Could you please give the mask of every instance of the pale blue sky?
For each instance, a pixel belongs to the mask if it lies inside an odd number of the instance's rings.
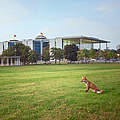
[[[0,42],[2,41],[9,40],[9,38],[12,38],[14,34],[16,34],[18,39],[23,40],[21,39],[26,39],[30,38],[34,39],[40,32],[43,32],[47,38],[51,38],[63,36],[82,36],[80,35],[95,37],[106,40],[111,41],[110,48],[116,48],[116,44],[120,44],[120,12],[120,0],[0,0]]]

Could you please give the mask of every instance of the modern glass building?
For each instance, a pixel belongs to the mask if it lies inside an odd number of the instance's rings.
[[[43,48],[49,45],[49,39],[48,39],[44,36],[43,35],[41,32],[40,35],[39,35],[33,40],[34,39],[29,39],[25,40],[27,39],[23,40],[22,39],[22,43],[28,46],[37,53],[38,57],[38,60],[41,60],[41,57],[43,52]]]
[[[12,40],[8,41],[0,42],[0,56],[5,49],[6,51],[6,49],[11,47],[17,43],[21,43],[21,41],[17,40]]]
[[[76,44],[76,47],[77,45],[79,49],[89,49],[93,48],[94,50],[94,45],[97,44],[98,44],[98,49],[101,49],[101,44],[105,44],[105,49],[109,48],[108,47],[107,44],[111,42],[103,40],[102,40],[95,38],[91,37],[79,36],[63,37],[57,37],[52,39],[48,39],[42,34],[44,33],[40,33],[40,35],[39,35],[34,39],[25,39],[21,41],[17,40],[12,40],[8,41],[0,42],[0,53],[1,55],[3,51],[8,48],[12,46],[17,43],[22,43],[27,46],[28,46],[37,53],[38,57],[38,60],[41,60],[41,57],[43,53],[43,48],[47,47],[49,45],[50,50],[53,47],[64,49],[64,46],[67,45],[72,44]]]
[[[33,50],[37,53],[38,57],[38,60],[42,59],[41,58],[41,42],[37,40],[38,41],[34,40],[33,43]]]
[[[79,49],[89,49],[93,48],[94,50],[94,45],[97,44],[100,46],[96,49],[101,49],[101,45],[104,44],[105,44],[105,49],[109,48],[108,47],[108,43],[110,43],[110,41],[107,41],[91,37],[79,36],[72,36],[70,37],[58,37],[50,40],[50,48],[57,46],[55,47],[59,48],[64,49],[64,46],[67,45],[72,44],[76,44],[76,47],[77,45]]]

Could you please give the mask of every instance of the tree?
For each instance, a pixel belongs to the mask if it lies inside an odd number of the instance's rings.
[[[50,60],[50,56],[49,47],[48,45],[47,47],[43,48],[42,60],[46,62],[45,63]]]
[[[108,49],[106,50],[99,50],[97,53],[99,58],[101,58],[105,59],[105,63],[107,59],[108,60],[115,58],[116,58],[116,52],[117,51]]]
[[[66,45],[64,49],[64,55],[65,59],[67,59],[71,61],[69,62],[73,61],[76,61],[77,59],[77,55],[78,47],[74,44],[70,44],[72,45]]]
[[[77,58],[78,60],[82,60],[83,62],[84,58],[83,50],[79,50],[81,51],[77,51]]]
[[[77,56],[78,60],[84,60],[85,64],[86,62],[89,57],[89,50],[85,49],[84,49],[82,50],[81,50],[77,52]]]
[[[29,46],[25,46],[25,45],[21,43],[18,43],[13,46],[9,48],[4,51],[3,50],[2,56],[20,56],[21,62],[25,65],[26,64],[33,63],[33,61],[36,62],[37,61],[37,57],[36,53],[32,50],[31,49]]]
[[[36,55],[35,51],[31,50],[30,49],[28,59],[29,63],[33,63],[32,64],[37,62],[37,53]]]
[[[120,49],[117,49],[116,53],[116,57],[119,61],[120,59]]]
[[[109,60],[114,58],[116,53],[115,52],[114,50],[106,50],[104,51],[105,57],[106,58],[104,59]]]
[[[6,49],[5,51],[3,51],[1,56],[14,56],[14,51],[10,48]]]
[[[96,58],[96,50],[94,49],[90,49],[89,52],[89,58],[94,59]]]
[[[57,48],[53,47],[52,49],[51,47],[51,51],[52,55],[51,56],[54,60],[55,58],[55,65],[57,61],[58,59],[60,64],[61,59],[63,59],[64,55],[64,50],[60,49],[62,48]]]
[[[57,61],[57,49],[58,48],[54,47],[52,48],[51,49],[51,56],[55,61],[55,65]]]
[[[98,50],[97,53],[98,58],[101,59],[99,58],[104,58],[104,51],[102,50]]]
[[[57,51],[57,61],[58,59],[60,64],[61,59],[65,58],[64,57],[64,50],[63,50],[60,48],[58,48]]]

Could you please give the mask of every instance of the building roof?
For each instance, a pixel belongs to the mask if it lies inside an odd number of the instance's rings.
[[[0,58],[20,58],[20,56],[0,56]]]
[[[96,38],[92,37],[80,36],[73,36],[71,37],[61,37],[63,40],[70,41],[77,43],[80,43],[81,42],[85,44],[96,43],[110,43],[110,41],[107,41]]]
[[[36,40],[47,39],[43,34],[44,33],[40,33],[40,35],[39,35],[35,38]]]
[[[18,42],[20,40],[10,40],[10,42]]]

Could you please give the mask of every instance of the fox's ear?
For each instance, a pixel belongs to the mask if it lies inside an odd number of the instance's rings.
[[[82,79],[84,79],[84,76],[82,76]]]
[[[87,78],[84,76],[81,78],[86,80]]]
[[[82,79],[86,79],[86,77],[84,76],[82,76]]]

